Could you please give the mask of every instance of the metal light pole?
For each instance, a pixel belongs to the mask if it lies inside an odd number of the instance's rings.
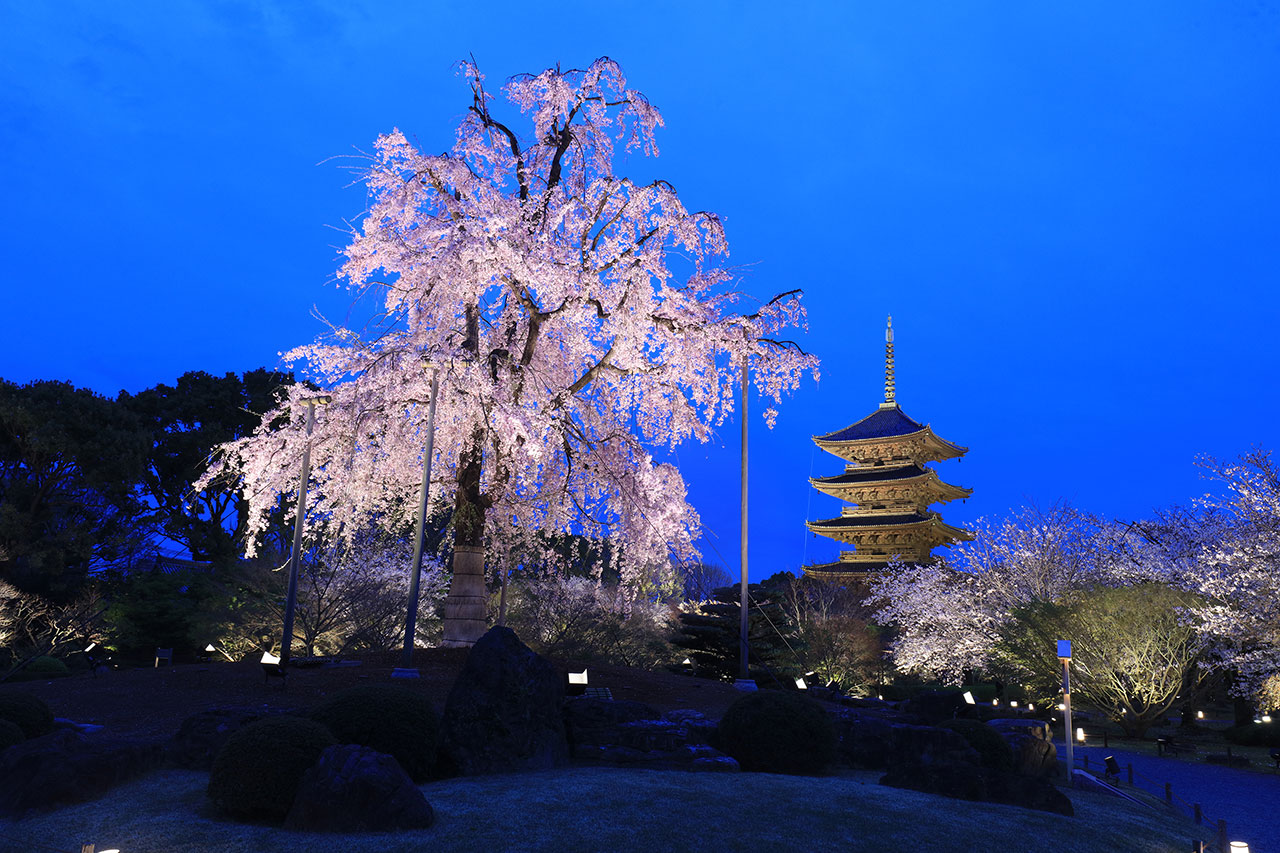
[[[1069,667],[1071,656],[1071,641],[1060,639],[1057,643],[1057,653],[1062,666],[1062,675],[1063,701],[1066,753],[1066,774],[1068,786],[1072,786],[1074,765],[1073,760],[1073,731],[1072,724]]]
[[[306,499],[310,465],[311,439],[314,423],[316,405],[325,404],[332,400],[328,394],[302,400],[307,406],[307,419],[306,423],[307,441],[303,454],[300,478],[293,543],[290,558],[288,587],[285,608],[282,646],[279,664],[281,671],[285,670],[289,664],[293,631],[300,558],[304,530]]]
[[[423,470],[415,535],[415,548],[410,585],[404,644],[401,666],[393,670],[392,678],[417,678],[419,674],[412,662],[412,654],[414,646],[422,559],[425,535],[425,521],[428,507],[429,487],[433,455],[434,424],[438,391],[438,368],[433,368],[428,406],[427,431],[425,440]]]
[[[741,382],[742,389],[741,420],[741,531],[740,556],[741,570],[740,593],[740,658],[739,676],[735,684],[739,689],[752,690],[756,686],[749,676],[748,643],[748,606],[749,602],[748,589],[748,429],[747,418],[748,388],[748,359],[744,356],[742,365]]]

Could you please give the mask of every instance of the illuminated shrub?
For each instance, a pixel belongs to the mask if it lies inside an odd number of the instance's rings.
[[[738,761],[743,770],[795,774],[817,774],[823,772],[833,757],[837,741],[835,729],[830,717],[817,702],[798,693],[767,690],[746,695],[733,703],[720,721],[716,735],[717,746]]]
[[[9,679],[10,682],[45,680],[70,676],[72,674],[65,663],[57,658],[49,656],[41,656],[34,659],[18,672],[13,674]]]
[[[44,701],[32,695],[18,692],[0,692],[0,720],[6,720],[18,726],[27,738],[35,738],[49,733],[53,730],[54,716]]]
[[[301,717],[281,716],[259,720],[233,733],[215,758],[207,791],[208,795],[218,807],[228,814],[238,818],[281,820],[288,814],[303,774],[316,763],[322,751],[336,742],[329,730],[317,722]]]
[[[326,726],[339,743],[360,745],[393,756],[412,780],[419,783],[429,779],[434,768],[440,727],[438,716],[424,695],[409,689],[392,685],[361,685],[336,694],[312,710],[309,717]]]

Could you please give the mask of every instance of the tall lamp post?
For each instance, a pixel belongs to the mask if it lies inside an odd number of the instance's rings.
[[[316,406],[329,403],[332,398],[328,395],[319,395],[302,401],[307,405],[307,419],[306,423],[307,441],[303,454],[298,495],[293,543],[290,558],[288,587],[285,608],[282,646],[279,664],[281,671],[285,671],[289,663],[294,622],[300,559],[304,529],[307,488],[310,465],[311,439],[314,423]]]
[[[741,530],[740,553],[741,574],[740,587],[740,644],[739,675],[734,685],[743,690],[755,690],[756,686],[749,673],[748,564],[748,432],[747,414],[748,394],[748,360],[744,354],[741,375],[742,402],[741,407]]]
[[[410,585],[403,651],[401,665],[393,670],[392,678],[415,678],[420,676],[411,659],[414,646],[423,550],[424,550],[425,527],[433,453],[434,427],[438,389],[438,369],[433,366],[428,407],[427,426],[424,448],[423,474],[421,483],[415,537],[415,548]]]
[[[1074,769],[1073,758],[1073,737],[1069,666],[1071,658],[1071,640],[1057,640],[1057,654],[1062,666],[1062,679],[1065,741],[1066,749],[1066,775],[1068,786],[1072,786]]]

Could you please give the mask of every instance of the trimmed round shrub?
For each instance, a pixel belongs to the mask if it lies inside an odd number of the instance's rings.
[[[359,685],[336,694],[313,709],[310,718],[326,726],[340,743],[360,745],[394,757],[414,782],[420,783],[429,780],[435,765],[440,726],[439,717],[423,694],[396,685]]]
[[[982,766],[997,771],[1009,771],[1013,769],[1013,753],[1011,747],[997,731],[985,723],[969,719],[955,719],[939,723],[940,728],[950,729],[959,733],[979,755]]]
[[[257,721],[233,733],[216,756],[211,772],[207,794],[220,809],[234,817],[250,819],[283,820],[291,806],[303,774],[316,763],[324,749],[337,743],[328,729],[318,723],[302,717],[280,716]]]
[[[1223,733],[1226,740],[1233,744],[1244,746],[1255,746],[1280,747],[1280,726],[1273,723],[1246,723],[1226,729]]]
[[[768,690],[749,694],[735,701],[726,712],[717,727],[716,738],[718,748],[733,757],[745,771],[799,774],[818,774],[823,772],[832,759],[837,742],[835,727],[829,716],[819,703],[798,693]]]
[[[50,656],[38,656],[24,668],[24,672],[43,675],[49,677],[64,677],[70,675],[70,671],[65,663],[58,658]]]
[[[10,682],[45,680],[70,676],[71,672],[63,661],[57,658],[49,656],[40,656],[32,660],[18,672],[13,674],[9,679]]]
[[[27,738],[21,728],[14,723],[0,718],[0,751],[2,751],[10,746],[24,742]]]
[[[47,704],[42,700],[30,694],[4,691],[0,693],[0,720],[6,720],[16,725],[28,739],[42,736],[53,731],[54,717]]]

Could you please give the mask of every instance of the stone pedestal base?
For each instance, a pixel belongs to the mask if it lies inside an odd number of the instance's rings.
[[[443,635],[442,646],[447,648],[470,647],[487,631],[487,594],[484,575],[484,548],[472,546],[454,546],[453,571],[449,594],[444,604]]]

